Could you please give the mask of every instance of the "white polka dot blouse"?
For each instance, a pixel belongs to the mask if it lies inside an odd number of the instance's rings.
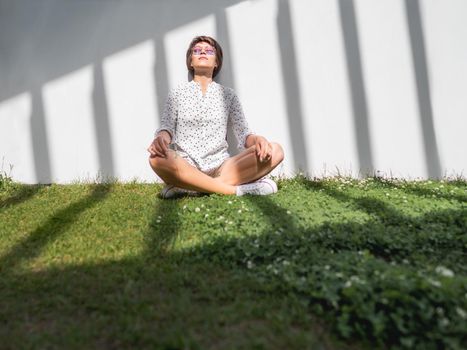
[[[172,137],[172,146],[177,152],[189,157],[190,163],[202,171],[209,171],[217,168],[230,156],[227,151],[228,145],[226,138],[228,126],[232,128],[238,143],[238,147],[240,151],[244,149],[247,136],[254,133],[249,127],[244,115],[240,101],[233,89],[222,85],[214,81],[210,82],[205,94],[202,93],[201,84],[193,80],[181,84],[170,90],[166,102],[162,115],[160,128],[156,129],[155,136],[162,130],[168,131]]]

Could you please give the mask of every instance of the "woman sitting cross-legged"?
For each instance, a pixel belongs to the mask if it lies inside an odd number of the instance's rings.
[[[168,198],[181,194],[213,193],[242,195],[246,194],[265,195],[277,192],[277,185],[270,179],[265,178],[284,158],[283,148],[277,143],[271,142],[251,131],[244,116],[241,104],[234,90],[217,83],[213,79],[221,69],[223,55],[221,47],[213,38],[206,36],[198,36],[192,40],[186,54],[186,62],[193,79],[170,90],[163,113],[161,127],[155,132],[155,138],[148,149],[150,154],[149,161],[153,171],[168,185],[162,190],[161,197]],[[228,125],[232,127],[238,142],[240,153],[232,157],[227,153],[228,145],[226,139]]]

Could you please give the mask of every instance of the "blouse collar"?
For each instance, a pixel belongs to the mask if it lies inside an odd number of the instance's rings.
[[[200,83],[193,80],[191,80],[190,83],[196,85],[200,86],[201,85]],[[213,80],[207,85],[210,86],[211,84],[215,84],[217,83]]]

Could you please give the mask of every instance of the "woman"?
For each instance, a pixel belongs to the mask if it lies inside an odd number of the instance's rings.
[[[190,194],[199,192],[242,195],[247,194],[265,195],[277,192],[277,187],[274,181],[263,177],[268,174],[282,161],[284,156],[282,148],[279,144],[267,141],[264,137],[257,135],[248,127],[240,102],[234,90],[216,83],[213,79],[221,70],[223,58],[222,50],[217,41],[208,36],[198,36],[192,40],[186,54],[186,65],[193,79],[170,90],[162,117],[161,127],[156,131],[154,140],[148,148],[150,165],[155,172],[167,185],[162,191],[161,196],[166,199],[182,193]],[[238,142],[240,153],[232,157],[228,155],[226,136],[228,122],[232,127]]]

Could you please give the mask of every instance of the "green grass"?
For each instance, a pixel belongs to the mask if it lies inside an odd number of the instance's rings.
[[[26,186],[0,180],[0,348],[67,348],[260,349],[305,349],[444,348],[461,349],[467,342],[467,184],[465,180],[413,182],[375,178],[360,180],[341,178],[314,180],[299,177],[279,182],[279,193],[264,197],[240,197],[216,195],[163,201],[156,196],[161,185],[130,184]]]

